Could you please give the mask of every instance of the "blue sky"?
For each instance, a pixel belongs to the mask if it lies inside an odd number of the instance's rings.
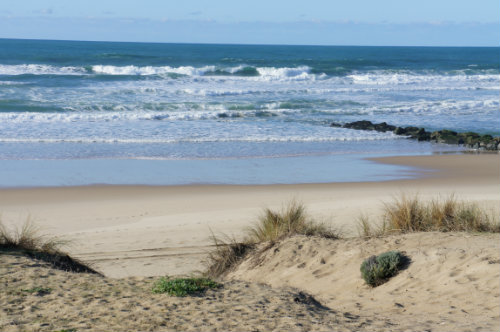
[[[214,0],[210,1],[194,0],[144,0],[140,1],[96,0],[77,1],[59,0],[1,0],[0,5],[0,38],[22,38],[164,42],[289,44],[358,45],[496,46],[500,45],[500,1],[496,0],[332,0],[284,1],[260,0],[244,1]]]

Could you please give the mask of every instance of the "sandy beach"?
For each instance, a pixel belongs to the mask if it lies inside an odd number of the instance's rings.
[[[418,194],[422,200],[454,194],[459,199],[476,202],[487,211],[498,215],[500,206],[500,154],[457,154],[382,158],[373,161],[414,167],[415,179],[379,182],[246,186],[103,186],[9,189],[0,190],[0,209],[4,224],[19,226],[29,217],[48,234],[71,240],[66,251],[102,272],[103,276],[58,271],[49,266],[18,255],[1,255],[2,278],[5,282],[0,325],[5,331],[48,330],[73,327],[79,330],[298,330],[451,331],[480,331],[499,330],[499,286],[500,238],[498,234],[462,233],[421,233],[393,235],[380,238],[365,239],[357,237],[356,220],[362,214],[375,218],[381,214],[382,204],[402,194]],[[336,240],[297,236],[275,243],[272,249],[250,257],[223,279],[223,290],[213,290],[196,297],[179,298],[150,294],[156,275],[194,275],[205,269],[204,261],[212,245],[211,234],[242,237],[264,207],[279,208],[290,199],[301,200],[315,220],[324,222],[342,231],[344,239]],[[389,282],[373,289],[366,285],[359,275],[359,264],[364,258],[389,250],[401,250],[411,257],[412,263]],[[48,294],[31,294],[26,291],[42,285],[51,289]]]
[[[357,236],[356,219],[362,214],[376,216],[380,215],[383,202],[388,202],[402,193],[417,194],[423,199],[453,194],[460,199],[476,201],[488,210],[498,211],[500,203],[500,154],[460,154],[424,156],[380,158],[375,161],[415,167],[415,180],[377,182],[244,186],[218,185],[168,186],[161,187],[147,186],[101,186],[11,189],[0,190],[0,210],[4,224],[20,225],[29,217],[46,233],[72,240],[67,250],[70,254],[93,264],[108,277],[175,275],[188,275],[204,268],[202,263],[212,244],[211,234],[242,237],[246,228],[251,225],[264,207],[277,208],[291,199],[302,201],[312,216],[318,221],[327,223],[342,231],[345,237]]]

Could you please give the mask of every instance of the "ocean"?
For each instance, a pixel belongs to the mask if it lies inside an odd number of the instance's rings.
[[[368,120],[402,126],[424,127],[428,130],[448,129],[500,135],[500,48],[305,46],[168,44],[24,40],[0,39],[0,187],[105,184],[146,184],[161,185],[203,183],[248,184],[383,180],[410,177],[410,169],[375,164],[364,159],[376,156],[443,153],[461,151],[459,146],[415,142],[392,134],[330,127],[330,123]]]

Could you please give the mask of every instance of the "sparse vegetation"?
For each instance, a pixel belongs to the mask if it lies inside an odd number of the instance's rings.
[[[37,295],[40,296],[44,295],[49,294],[51,293],[52,289],[47,287],[32,287],[34,288],[27,289],[23,289],[20,291],[24,292]]]
[[[378,227],[371,225],[366,216],[360,217],[358,230],[361,236],[378,236],[390,233],[397,232],[401,233],[435,231],[447,232],[451,231],[466,232],[500,232],[500,224],[496,218],[482,210],[476,203],[459,201],[452,195],[445,199],[434,199],[428,202],[424,202],[419,199],[417,195],[410,197],[403,195],[399,198],[395,198],[393,202],[384,204],[384,215]]]
[[[161,277],[154,285],[152,291],[154,293],[166,293],[172,296],[183,297],[189,295],[205,292],[208,289],[212,289],[221,287],[221,285],[207,278],[180,278],[172,279],[168,277]]]
[[[361,274],[366,283],[371,286],[375,287],[387,281],[391,277],[397,274],[400,268],[402,268],[408,260],[400,251],[390,251],[376,256],[372,256],[362,262],[360,269]]]
[[[44,261],[50,263],[56,268],[73,272],[83,272],[99,274],[99,273],[87,265],[63,252],[59,248],[63,245],[69,242],[56,237],[49,237],[40,233],[40,228],[35,225],[30,218],[20,228],[10,232],[0,220],[0,251],[16,251],[35,259]]]
[[[67,242],[54,237],[48,237],[40,234],[40,229],[29,219],[20,228],[10,232],[0,220],[0,249],[17,249],[29,251],[53,252],[57,252],[60,246]]]
[[[335,231],[324,224],[315,222],[307,215],[304,205],[295,201],[291,201],[279,211],[276,211],[266,208],[258,219],[258,223],[247,230],[248,236],[240,243],[233,238],[225,241],[213,236],[213,241],[216,248],[209,254],[206,275],[213,278],[217,278],[225,274],[232,268],[237,265],[248,252],[259,244],[266,242],[273,243],[286,237],[295,235],[318,236],[326,238],[335,239],[340,238],[339,232]]]
[[[206,276],[212,278],[217,278],[224,274],[233,268],[249,251],[255,247],[255,244],[248,242],[238,242],[233,237],[225,241],[213,236],[212,238],[215,245],[215,249],[209,252],[207,262],[207,269],[205,273]]]
[[[339,238],[339,234],[328,227],[324,224],[315,222],[307,215],[304,205],[295,201],[291,201],[279,211],[274,211],[268,208],[265,209],[263,213],[259,218],[258,223],[248,230],[250,241],[257,243],[269,241],[273,242],[289,236],[296,235],[318,236],[328,238],[335,239]]]

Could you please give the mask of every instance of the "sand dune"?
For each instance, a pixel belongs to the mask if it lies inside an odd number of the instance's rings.
[[[240,280],[265,283],[274,287],[291,286],[306,291],[328,307],[372,320],[387,320],[394,324],[390,329],[397,330],[468,331],[498,331],[500,327],[500,234],[486,235],[459,233],[417,233],[404,235],[396,235],[366,240],[362,239],[332,240],[299,236],[283,240],[261,254],[252,255],[227,276],[227,280]],[[375,288],[368,287],[361,277],[359,269],[362,261],[372,255],[376,255],[390,250],[404,251],[411,259],[411,264],[388,282]],[[374,330],[376,327],[366,327],[366,330]]]
[[[308,331],[491,331],[500,329],[500,288],[498,282],[500,275],[500,234],[418,233],[372,239],[331,240],[315,237],[296,236],[282,241],[264,251],[251,255],[223,280],[223,287],[195,296],[180,298],[150,292],[156,278],[147,277],[110,278],[93,274],[64,272],[53,268],[48,264],[12,252],[0,254],[0,308],[0,331],[51,331],[63,329],[121,331],[199,331],[267,331],[271,330]],[[362,260],[371,255],[394,249],[405,251],[412,261],[409,267],[382,285],[375,288],[368,287],[360,277],[359,267]],[[45,287],[45,293],[33,291],[36,287]]]
[[[366,318],[352,317],[347,313],[326,308],[318,304],[309,296],[296,289],[288,288],[275,289],[262,284],[239,282],[226,282],[221,289],[207,291],[205,294],[181,298],[169,296],[165,294],[152,294],[151,290],[154,278],[135,277],[131,278],[114,279],[83,273],[72,273],[56,270],[44,263],[34,261],[23,256],[0,254],[0,331],[58,331],[63,329],[81,331],[277,331],[342,331],[357,330],[366,324],[382,329],[389,326],[385,320],[370,323]],[[44,287],[47,294],[28,292],[36,287]]]

